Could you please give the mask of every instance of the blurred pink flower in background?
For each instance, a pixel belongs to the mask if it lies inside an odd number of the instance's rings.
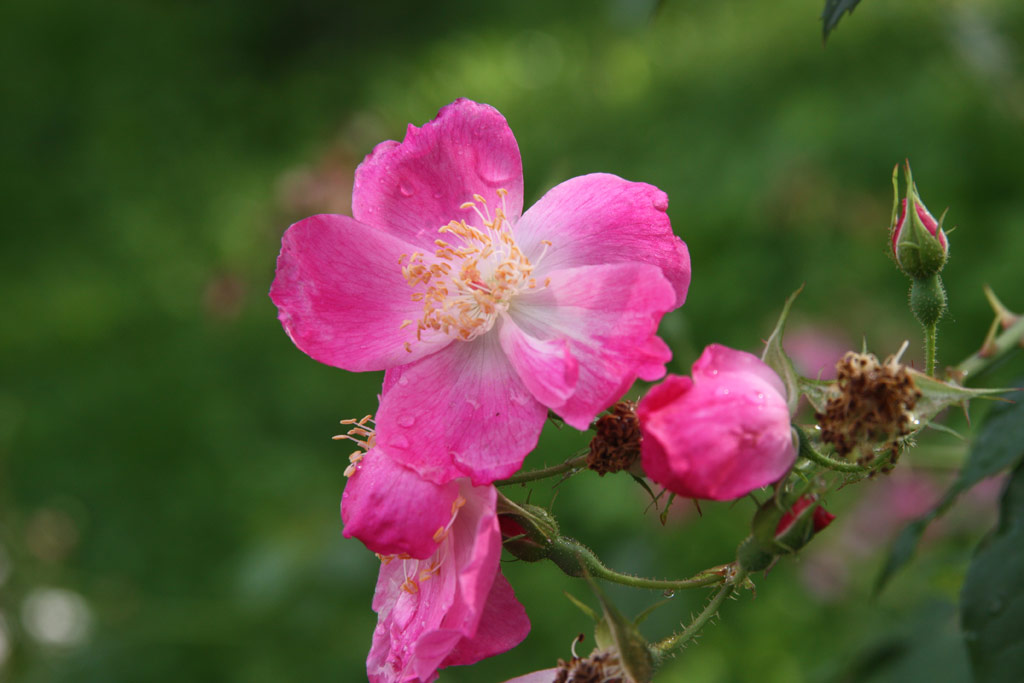
[[[800,568],[801,579],[820,600],[838,600],[843,597],[858,568],[858,563],[871,561],[892,542],[907,524],[930,511],[939,500],[952,481],[952,475],[918,471],[902,467],[865,485],[862,495],[850,510],[843,512],[834,533],[809,549]],[[986,528],[995,522],[997,503],[1005,477],[997,476],[982,481],[960,497],[952,509],[929,525],[922,542],[926,544],[961,529],[974,530]]]
[[[638,404],[637,413],[643,433],[642,452],[643,468],[649,477],[669,490],[687,497],[729,501],[776,481],[789,469],[796,457],[784,387],[776,373],[754,355],[719,345],[710,345],[692,367],[693,378],[672,375],[654,387]]]
[[[285,330],[300,349],[319,361],[353,371],[386,370],[385,393],[377,417],[382,443],[391,458],[439,484],[468,475],[477,486],[513,474],[536,442],[550,408],[579,430],[587,427],[597,413],[617,400],[637,378],[660,379],[671,351],[655,334],[662,315],[684,303],[691,275],[687,246],[673,234],[666,212],[668,197],[655,187],[602,173],[578,177],[556,186],[523,215],[522,165],[516,140],[501,114],[488,105],[458,99],[422,128],[409,126],[404,142],[381,142],[356,170],[351,217],[321,214],[296,223],[284,235],[271,295]]]
[[[836,364],[851,347],[849,341],[841,331],[821,326],[806,324],[795,326],[787,332],[784,341],[785,351],[792,361],[797,372],[806,377],[813,379],[830,380],[836,378]]]

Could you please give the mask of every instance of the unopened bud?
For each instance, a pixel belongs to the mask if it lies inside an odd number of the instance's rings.
[[[948,253],[948,241],[941,224],[941,219],[937,222],[921,200],[912,178],[909,162],[905,164],[906,184],[906,197],[901,200],[899,196],[898,177],[898,165],[893,171],[894,200],[891,230],[892,248],[897,264],[904,273],[915,280],[929,278],[939,273],[945,264]]]

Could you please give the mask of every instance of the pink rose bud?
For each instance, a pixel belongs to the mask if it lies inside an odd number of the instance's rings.
[[[685,497],[729,501],[778,480],[788,471],[796,457],[784,385],[776,373],[754,355],[719,345],[710,345],[693,365],[692,378],[670,375],[640,401],[637,410],[643,436],[641,449],[643,468],[649,477],[669,490]]]
[[[899,199],[898,174],[898,165],[893,171],[894,200],[891,233],[893,253],[898,265],[903,272],[913,279],[924,279],[938,273],[945,264],[948,253],[948,242],[941,225],[941,219],[936,221],[921,200],[913,181],[908,161],[905,166],[907,189],[907,197]]]

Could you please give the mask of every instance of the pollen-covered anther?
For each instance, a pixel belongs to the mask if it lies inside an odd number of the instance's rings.
[[[451,516],[446,525],[438,528],[435,532],[432,537],[435,542],[440,543],[446,538],[458,515],[459,510],[465,505],[467,501],[463,496],[459,495],[453,500],[451,508]]]
[[[423,317],[416,322],[416,339],[421,342],[424,332],[432,331],[464,341],[469,341],[489,331],[500,316],[509,310],[515,297],[527,291],[535,291],[540,287],[532,272],[551,244],[547,239],[541,242],[543,249],[533,263],[521,250],[513,237],[507,216],[506,190],[500,189],[497,193],[502,203],[492,213],[485,198],[478,194],[473,195],[474,201],[463,203],[461,208],[475,212],[479,227],[464,220],[453,220],[437,229],[445,238],[433,241],[436,248],[432,256],[417,252],[410,255],[403,254],[399,260],[404,279],[414,290],[411,300],[423,303]],[[403,321],[402,328],[411,325],[413,321]],[[550,285],[550,279],[546,277],[543,286]],[[405,344],[406,351],[411,351],[410,343]]]
[[[332,440],[352,440],[361,450],[354,451],[349,457],[350,463],[343,472],[346,477],[351,477],[358,469],[359,464],[367,452],[375,447],[376,437],[373,425],[374,421],[372,415],[367,415],[360,419],[348,419],[339,421],[344,425],[354,425],[346,433],[333,436]]]

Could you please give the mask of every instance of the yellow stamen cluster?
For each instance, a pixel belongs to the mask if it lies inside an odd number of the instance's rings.
[[[535,267],[516,244],[507,219],[506,190],[498,189],[502,205],[491,214],[482,195],[474,195],[474,202],[464,203],[461,208],[474,210],[482,223],[483,229],[467,224],[465,220],[453,221],[440,228],[438,232],[458,238],[458,244],[439,239],[435,240],[436,249],[432,258],[422,253],[403,254],[399,260],[404,278],[415,290],[412,299],[423,303],[423,317],[418,321],[404,320],[401,327],[417,324],[417,340],[421,340],[424,331],[434,330],[464,341],[469,341],[490,330],[498,316],[507,310],[513,298],[523,291],[536,290],[539,285],[533,274]],[[551,279],[546,279],[541,287],[547,286]],[[551,243],[544,240],[545,251]],[[407,342],[406,349],[411,352],[411,346]]]
[[[354,425],[347,433],[333,436],[333,440],[350,440],[357,444],[361,450],[354,451],[349,457],[350,464],[345,468],[344,475],[349,478],[356,472],[359,463],[367,452],[374,447],[376,438],[373,423],[373,415],[367,415],[358,420],[354,419],[341,420],[340,423],[344,425]]]

